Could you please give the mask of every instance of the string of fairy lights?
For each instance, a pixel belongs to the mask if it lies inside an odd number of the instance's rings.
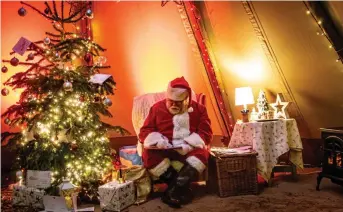
[[[201,27],[202,23],[200,12],[196,6],[191,2],[184,2],[186,11],[187,9],[191,24],[194,31],[194,36],[198,43],[198,45],[201,51],[201,56],[212,87],[216,98],[217,99],[219,108],[229,136],[231,136],[233,129],[234,123],[232,115],[224,103],[224,99],[223,95],[226,95],[225,90],[220,88],[215,71],[215,64],[211,60],[210,53],[206,44],[207,39]]]
[[[340,62],[340,60],[343,64],[343,59],[339,54],[340,51],[343,51],[343,49],[339,49],[337,50],[334,45],[332,41],[328,35],[323,27],[323,21],[320,17],[316,17],[316,16],[311,10],[309,6],[304,2],[304,4],[307,10],[306,11],[306,15],[311,16],[317,24],[320,30],[321,31],[317,31],[317,35],[325,36],[325,37],[329,42],[330,44],[328,46],[329,49],[334,49],[338,55],[338,59],[337,57],[336,62]]]

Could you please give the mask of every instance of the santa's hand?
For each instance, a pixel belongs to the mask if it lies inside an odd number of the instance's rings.
[[[193,147],[187,144],[182,144],[178,146],[182,147],[182,149],[176,149],[177,152],[182,155],[185,155],[190,152],[194,149]]]
[[[194,133],[191,134],[191,135],[185,138],[184,139],[185,142],[193,147],[197,148],[201,148],[202,149],[206,148],[205,142],[203,140],[199,135],[200,134]]]
[[[161,133],[155,132],[153,132],[149,134],[144,141],[144,147],[148,147],[157,146],[159,148],[166,148],[170,146],[169,142],[167,137],[163,136]]]
[[[166,139],[162,139],[158,141],[156,145],[157,147],[157,148],[161,149],[165,149],[172,146],[169,142],[167,138],[165,136],[164,138]]]

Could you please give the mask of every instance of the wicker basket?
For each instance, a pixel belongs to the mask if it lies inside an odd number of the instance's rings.
[[[217,156],[211,156],[210,163],[211,163],[209,167],[211,168],[210,173],[213,173],[214,175],[210,177],[211,188],[216,190],[219,196],[222,197],[242,195],[257,194],[258,192],[257,173],[257,169],[256,152],[250,152],[252,153],[236,154],[214,154]]]

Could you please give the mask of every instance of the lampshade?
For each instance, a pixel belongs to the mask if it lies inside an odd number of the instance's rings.
[[[242,87],[240,88],[236,88],[235,91],[235,105],[241,105],[254,104],[254,100],[253,93],[251,87]]]

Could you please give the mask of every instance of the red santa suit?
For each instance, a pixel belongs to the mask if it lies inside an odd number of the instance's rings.
[[[212,134],[211,123],[206,110],[205,106],[193,101],[189,104],[189,109],[185,113],[173,115],[169,111],[166,105],[166,100],[162,100],[152,106],[142,128],[140,129],[139,138],[140,142],[146,147],[157,145],[159,147],[178,146],[182,146],[182,150],[153,150],[144,148],[142,156],[144,165],[154,176],[158,177],[168,169],[172,160],[176,160],[187,163],[196,169],[197,169],[200,174],[206,167],[209,155],[206,145],[210,143],[212,139]],[[174,93],[169,90],[167,92],[167,96]],[[172,98],[176,96],[168,96]],[[188,86],[188,91],[190,90]]]

